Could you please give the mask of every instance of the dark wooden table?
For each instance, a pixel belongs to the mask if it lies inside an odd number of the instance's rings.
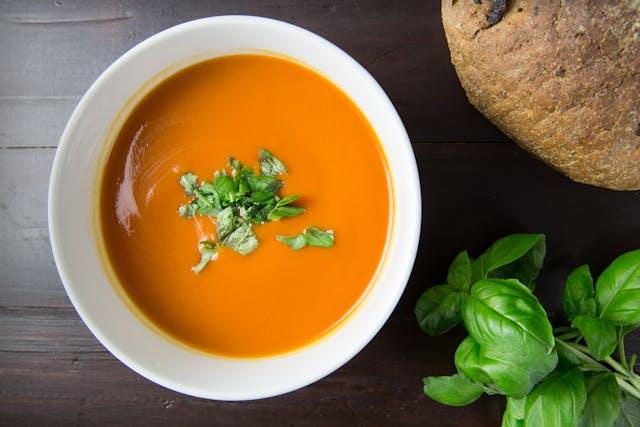
[[[477,253],[496,238],[511,232],[542,232],[548,235],[548,258],[537,291],[551,315],[559,315],[561,287],[570,268],[588,262],[596,272],[621,252],[640,247],[640,192],[619,193],[573,183],[520,150],[468,104],[450,62],[439,16],[438,0],[369,1],[263,0],[168,1],[49,0],[45,1],[7,1],[0,3],[0,425],[328,425],[386,425],[483,426],[499,425],[503,404],[502,398],[485,398],[466,408],[449,408],[430,401],[421,393],[421,376],[453,372],[453,353],[464,332],[458,330],[437,339],[422,335],[412,315],[415,300],[424,289],[445,279],[448,262],[462,247]],[[407,290],[385,327],[361,353],[332,375],[299,391],[271,399],[240,403],[213,402],[181,395],[153,384],[124,366],[101,346],[80,320],[64,292],[51,255],[46,218],[47,187],[51,164],[62,129],[81,95],[110,63],[137,43],[163,29],[188,20],[220,14],[253,14],[281,19],[308,28],[341,46],[363,64],[386,90],[402,116],[413,143],[421,174],[424,216],[420,250]],[[636,334],[629,346],[631,350],[640,351],[640,340]]]

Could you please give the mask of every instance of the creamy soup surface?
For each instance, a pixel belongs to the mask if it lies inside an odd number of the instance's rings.
[[[390,222],[390,190],[385,158],[374,131],[354,103],[329,80],[309,69],[288,60],[262,55],[235,55],[198,63],[166,79],[151,91],[132,111],[118,134],[105,166],[100,194],[100,226],[108,261],[119,283],[139,312],[165,333],[190,346],[211,353],[236,357],[260,357],[287,352],[311,343],[336,326],[355,306],[369,285],[382,258]],[[260,243],[256,251],[245,257],[227,248],[198,275],[190,270],[199,260],[198,243],[204,238],[215,238],[215,223],[211,218],[202,216],[189,220],[179,217],[176,209],[187,200],[177,180],[188,170],[202,179],[211,179],[214,171],[225,166],[229,155],[256,169],[259,149],[268,149],[287,166],[282,194],[299,194],[298,204],[307,209],[303,215],[253,227]],[[296,251],[275,240],[276,235],[294,235],[311,225],[335,231],[335,245],[331,248],[309,247]]]

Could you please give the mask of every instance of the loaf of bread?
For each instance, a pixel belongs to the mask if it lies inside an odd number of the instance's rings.
[[[454,66],[471,103],[506,134],[528,151],[576,181],[617,190],[640,190],[640,0],[442,0],[442,19]]]

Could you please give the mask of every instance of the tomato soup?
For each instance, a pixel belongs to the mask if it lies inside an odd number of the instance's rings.
[[[133,109],[117,135],[104,166],[99,203],[101,233],[107,260],[118,282],[139,313],[166,334],[194,348],[211,353],[235,357],[261,357],[288,352],[314,342],[340,323],[355,307],[372,282],[384,253],[391,217],[390,181],[382,148],[372,128],[357,106],[334,84],[308,68],[291,61],[264,55],[234,55],[201,62],[174,74],[152,89]],[[178,180],[188,170],[202,179],[211,179],[214,171],[225,166],[229,155],[256,169],[259,149],[268,149],[287,166],[282,193],[301,195],[296,203],[306,209],[302,215],[253,227],[260,246],[246,257],[227,248],[221,247],[218,258],[197,275],[190,268],[199,261],[198,244],[203,236],[216,235],[214,218],[198,215],[190,221],[177,215],[178,207],[187,201]],[[334,230],[336,244],[330,248],[307,247],[297,251],[276,240],[275,235],[294,235],[311,225]]]

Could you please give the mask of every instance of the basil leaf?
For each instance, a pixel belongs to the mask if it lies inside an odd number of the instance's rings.
[[[468,291],[471,286],[471,261],[468,255],[467,251],[461,251],[454,259],[449,268],[447,279],[448,284],[460,290]]]
[[[235,216],[233,208],[229,207],[222,210],[218,215],[216,220],[216,224],[218,239],[222,244],[243,255],[246,255],[254,251],[258,245],[258,241],[250,223],[243,219]]]
[[[299,199],[299,195],[288,195],[290,196],[286,196],[281,199],[277,201],[276,206],[277,207],[285,206],[290,204]]]
[[[280,235],[276,236],[277,240],[289,246],[294,250],[299,250],[306,246],[306,240],[303,234],[298,235],[289,237]]]
[[[621,393],[614,374],[608,373],[604,373],[590,376],[586,378],[586,392],[587,394],[585,408],[578,423],[578,427],[611,427],[615,422],[621,409]]]
[[[216,259],[218,255],[216,243],[208,240],[200,241],[199,250],[201,254],[201,258],[199,262],[196,266],[192,267],[192,271],[198,275],[206,266],[209,262]]]
[[[333,230],[323,230],[319,228],[313,226],[307,228],[303,233],[307,244],[310,246],[321,247],[332,247],[334,244],[334,234]]]
[[[600,318],[606,318],[615,325],[622,326],[640,323],[640,250],[635,250],[622,255],[612,262],[597,279],[596,286],[596,295]]]
[[[218,174],[215,178],[213,183],[215,191],[219,197],[221,201],[228,203],[235,201],[236,197],[236,190],[234,182],[230,177],[225,174]]]
[[[546,253],[546,244],[544,235],[540,235],[540,237],[531,249],[526,252],[522,257],[489,273],[489,277],[509,279],[510,278],[517,279],[522,283],[526,285],[529,289],[534,290],[536,285],[535,282],[543,265],[543,263]]]
[[[428,377],[423,379],[423,392],[432,399],[442,404],[454,406],[464,406],[474,402],[485,393],[483,387],[471,381],[467,378],[459,374],[449,376]]]
[[[254,251],[258,245],[258,241],[252,228],[251,224],[244,220],[236,217],[233,230],[222,239],[221,242],[224,246],[228,247],[242,255],[246,255]]]
[[[504,427],[524,427],[524,420],[518,418],[514,416],[509,407],[508,406],[503,415],[501,426]]]
[[[285,206],[277,207],[277,206],[271,210],[268,215],[268,220],[273,221],[278,221],[282,219],[282,218],[286,218],[296,216],[301,214],[305,211],[303,208],[295,206]]]
[[[237,177],[241,174],[243,166],[238,160],[232,157],[229,157],[227,161],[227,166],[231,169],[232,173],[232,177],[236,178]]]
[[[621,409],[614,425],[616,427],[640,427],[640,400],[632,396],[624,394],[625,395],[622,401]]]
[[[461,311],[465,326],[471,336],[479,344],[478,359],[483,369],[501,393],[514,397],[523,397],[532,389],[535,384],[551,372],[557,364],[557,355],[554,349],[555,342],[547,315],[537,299],[526,286],[516,280],[484,279],[474,284],[469,295],[464,302]],[[472,379],[480,381],[469,373],[463,372]]]
[[[557,351],[559,361],[558,366],[566,368],[570,368],[583,365],[583,361],[573,352],[570,349],[564,342],[558,341],[556,344],[556,353]]]
[[[255,206],[250,206],[247,210],[247,217],[252,223],[257,224],[261,224],[267,222],[269,212],[273,209],[272,204],[268,204],[262,207],[254,205]]]
[[[275,197],[275,193],[271,192],[252,192],[251,195],[251,199],[253,203],[262,203],[270,200],[274,198]]]
[[[216,229],[218,238],[221,242],[224,239],[234,230],[235,226],[234,215],[233,208],[227,207],[219,212],[216,219]]]
[[[197,176],[189,172],[187,172],[180,177],[179,181],[180,185],[184,188],[185,193],[187,196],[191,196],[195,195],[195,190],[197,186]]]
[[[616,329],[612,323],[605,319],[601,319],[586,315],[578,315],[573,320],[573,325],[578,329],[585,340],[592,356],[598,361],[600,361],[611,355],[617,347],[617,342]]]
[[[197,206],[192,203],[187,203],[189,204],[184,204],[179,207],[178,209],[178,213],[181,217],[189,219],[193,218],[196,212],[197,208]]]
[[[309,227],[304,230],[302,234],[294,236],[284,236],[280,235],[276,236],[277,240],[288,245],[294,250],[298,250],[306,246],[324,247],[326,248],[334,246],[334,234],[333,230],[326,230],[326,231],[316,227]]]
[[[305,211],[303,208],[296,206],[290,206],[290,204],[299,198],[297,195],[291,195],[277,201],[275,205],[268,215],[268,219],[272,221],[276,221],[284,218],[296,216],[301,214]]]
[[[426,290],[417,301],[415,308],[415,314],[420,328],[427,334],[433,336],[442,334],[450,330],[461,321],[460,308],[465,297],[463,293],[449,285],[436,285]]]
[[[563,301],[563,305],[566,316],[571,319],[578,315],[582,314],[592,316],[596,316],[596,306],[593,280],[588,265],[583,265],[572,271],[567,279],[564,290]]]
[[[586,395],[583,373],[577,368],[566,371],[556,371],[533,389],[531,393],[526,399],[525,412],[525,425],[532,426],[557,427],[576,426],[585,405]]]
[[[502,427],[524,427],[524,411],[526,398],[518,399],[507,397],[507,404],[505,412],[503,416],[502,423]]]
[[[272,176],[264,175],[247,175],[247,182],[252,192],[275,192],[281,188],[283,184],[282,181]]]
[[[534,288],[534,281],[537,277],[543,261],[546,251],[545,236],[541,234],[513,234],[500,239],[491,245],[479,258],[475,260],[472,266],[474,281],[489,277],[504,278],[514,278],[520,280],[530,288]]]
[[[512,415],[515,419],[523,420],[525,416],[525,410],[526,398],[516,399],[518,398],[507,397],[507,409]]]
[[[280,174],[286,173],[287,171],[283,163],[278,159],[272,155],[268,150],[262,149],[259,153],[259,157],[260,167],[262,175],[273,176]]]
[[[455,358],[454,358],[456,369],[472,380],[490,386],[494,386],[492,378],[489,375],[483,368],[483,361],[479,353],[480,351],[480,347],[473,337],[468,336],[460,344],[455,353]]]

